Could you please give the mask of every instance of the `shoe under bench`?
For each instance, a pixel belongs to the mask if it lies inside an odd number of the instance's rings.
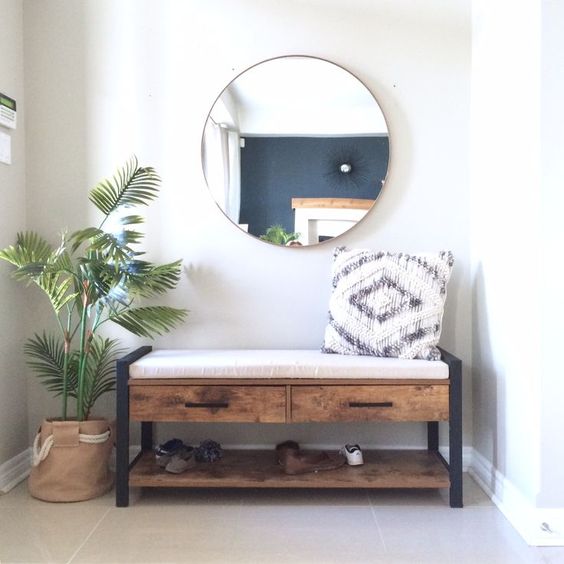
[[[448,488],[450,507],[462,507],[462,415],[461,360],[441,349],[442,361],[437,362],[322,355],[316,351],[152,351],[151,347],[142,347],[117,361],[116,506],[129,506],[129,487],[250,488]],[[427,422],[427,448],[418,450],[363,450],[365,465],[347,466],[331,471],[287,476],[277,464],[274,447],[270,450],[227,450],[219,462],[198,465],[182,474],[169,474],[156,465],[153,450],[153,427],[156,422],[285,423],[352,422]],[[141,423],[141,449],[133,461],[129,460],[130,438],[130,422]],[[439,425],[442,421],[449,427],[448,463],[439,451]]]

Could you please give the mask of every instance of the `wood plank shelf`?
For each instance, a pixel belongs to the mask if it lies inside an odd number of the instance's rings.
[[[152,451],[144,452],[130,472],[128,485],[148,487],[235,488],[440,488],[448,488],[450,483],[448,470],[435,452],[424,450],[385,450],[363,451],[365,464],[361,466],[347,466],[334,470],[292,476],[284,473],[281,466],[277,464],[274,450],[236,450],[225,452],[222,460],[214,463],[198,463],[196,467],[181,474],[171,474],[156,465]]]

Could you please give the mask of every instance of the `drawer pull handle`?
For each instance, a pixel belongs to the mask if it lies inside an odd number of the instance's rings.
[[[393,402],[349,402],[349,408],[386,408],[393,407]]]
[[[228,408],[230,403],[226,402],[186,402],[185,405],[186,408]]]

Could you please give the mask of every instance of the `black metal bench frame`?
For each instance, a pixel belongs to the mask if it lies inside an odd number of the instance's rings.
[[[125,507],[129,506],[129,472],[143,452],[153,448],[153,422],[141,422],[141,450],[133,461],[129,463],[130,431],[129,406],[129,366],[152,350],[151,346],[144,346],[139,348],[117,361],[116,375],[117,381],[116,385],[117,395],[116,403],[117,419],[116,430],[117,434],[116,445],[116,507]],[[436,453],[448,470],[450,482],[449,498],[450,506],[454,508],[463,507],[462,464],[462,365],[461,360],[441,348],[442,359],[449,367],[449,462],[439,453],[439,421],[427,421],[428,450]]]

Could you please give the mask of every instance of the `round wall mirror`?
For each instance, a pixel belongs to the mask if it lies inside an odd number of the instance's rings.
[[[364,217],[380,194],[387,175],[390,149],[387,123],[378,102],[362,82],[340,66],[322,59],[304,56],[284,56],[260,63],[239,74],[218,96],[207,118],[202,139],[202,160],[205,177],[210,191],[218,206],[233,223],[253,236],[279,245],[296,246],[316,244],[344,233]]]

